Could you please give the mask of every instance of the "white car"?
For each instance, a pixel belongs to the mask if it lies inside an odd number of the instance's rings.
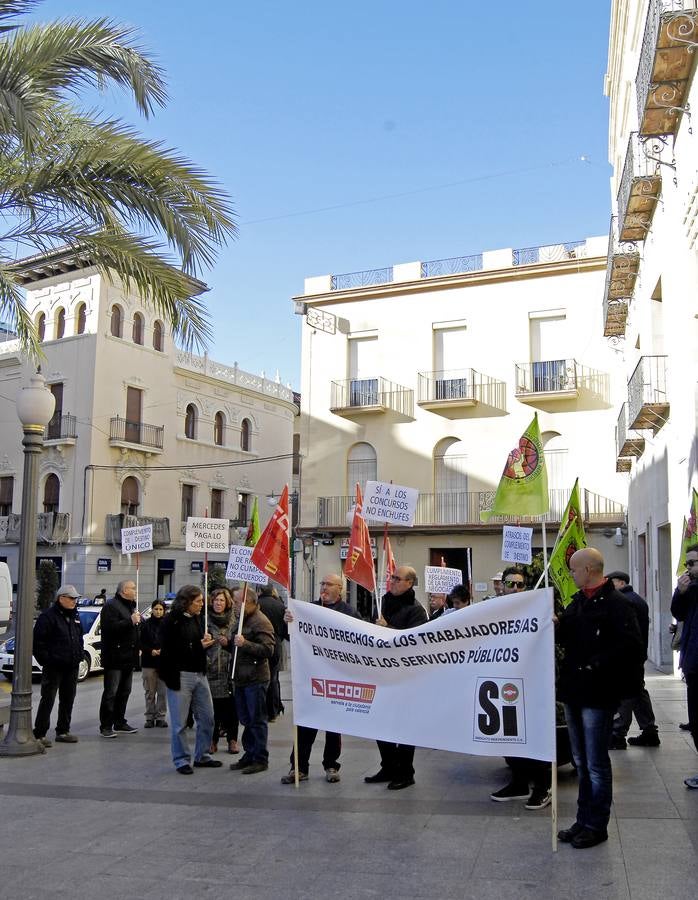
[[[84,647],[84,655],[78,671],[78,681],[83,681],[91,672],[102,671],[101,658],[101,627],[100,620],[101,606],[81,606],[77,610],[82,624]],[[8,680],[12,679],[14,660],[15,639],[13,635],[0,643],[0,671]],[[40,677],[42,668],[33,656],[32,659],[32,675]]]

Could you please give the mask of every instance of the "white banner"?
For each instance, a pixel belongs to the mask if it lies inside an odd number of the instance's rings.
[[[425,566],[424,590],[428,593],[441,593],[448,594],[454,587],[463,583],[463,574],[461,570],[452,568],[437,566]]]
[[[186,522],[185,543],[186,551],[209,553],[229,553],[229,530],[230,524],[228,519],[204,518],[189,517]]]
[[[363,516],[367,522],[376,522],[409,527],[413,527],[418,497],[418,490],[408,487],[385,482],[367,481],[365,487],[363,502]]]
[[[152,534],[153,528],[152,523],[146,525],[130,527],[121,529],[121,552],[127,554],[153,550],[153,541]]]
[[[529,565],[532,561],[532,552],[531,548],[533,528],[528,527],[512,526],[504,525],[503,530],[502,555],[501,556],[502,561]]]
[[[229,559],[226,571],[226,580],[236,580],[240,582],[245,582],[253,584],[267,584],[269,580],[268,576],[256,567],[250,560],[254,547],[248,546],[232,545],[230,549]]]
[[[295,724],[356,736],[479,755],[505,755],[546,760],[555,759],[555,692],[552,588],[493,598],[410,630],[399,631],[369,624],[310,603],[289,599],[289,606],[296,620],[289,626],[292,655],[293,708]]]

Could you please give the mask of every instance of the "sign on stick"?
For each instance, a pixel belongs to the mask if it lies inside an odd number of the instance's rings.
[[[268,580],[268,576],[255,566],[250,560],[254,547],[250,547],[242,545],[231,545],[226,573],[226,580],[245,582],[255,584],[267,584]]]
[[[185,549],[189,551],[211,553],[229,553],[229,530],[230,524],[228,519],[204,518],[191,517],[187,519],[185,537]]]
[[[152,534],[153,528],[152,523],[146,525],[130,527],[121,529],[121,551],[125,554],[137,553],[152,550],[153,548],[153,541]]]
[[[417,489],[385,482],[367,481],[364,494],[363,515],[367,522],[378,522],[382,524],[410,527],[414,526],[414,521],[418,496]]]
[[[533,529],[528,527],[510,526],[503,526],[502,561],[523,564],[530,564],[532,561],[532,555],[531,546]]]
[[[463,572],[459,569],[437,566],[425,566],[425,590],[427,593],[444,594],[448,594],[455,586],[463,583]]]

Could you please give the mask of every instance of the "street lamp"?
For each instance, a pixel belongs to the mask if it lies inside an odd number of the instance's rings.
[[[33,616],[35,602],[37,506],[39,460],[43,447],[44,432],[54,412],[55,398],[45,385],[45,380],[38,370],[31,378],[31,385],[22,389],[16,403],[17,413],[23,428],[24,465],[19,554],[18,592],[15,613],[15,642],[13,678],[9,724],[5,738],[0,744],[0,756],[26,756],[45,752],[45,747],[34,738],[32,727],[32,692],[31,671]]]

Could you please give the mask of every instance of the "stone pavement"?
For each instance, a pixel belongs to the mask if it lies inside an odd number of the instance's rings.
[[[99,738],[96,717],[102,680],[94,676],[79,686],[73,729],[81,737],[78,745],[56,745],[44,755],[25,759],[0,759],[0,900],[43,898],[139,900],[227,896],[240,900],[290,900],[313,898],[463,898],[503,900],[529,898],[604,898],[694,900],[698,892],[698,794],[683,787],[683,777],[698,772],[698,757],[677,723],[685,720],[684,684],[674,677],[654,673],[647,676],[663,741],[659,749],[631,748],[613,753],[615,802],[607,844],[580,852],[562,844],[556,854],[551,853],[550,809],[528,813],[519,802],[493,804],[488,793],[505,783],[508,771],[500,760],[419,749],[416,755],[417,785],[401,792],[387,792],[384,785],[364,785],[363,776],[377,770],[378,754],[374,743],[350,737],[344,741],[340,784],[330,785],[322,777],[320,736],[311,761],[311,779],[296,789],[280,785],[279,777],[287,771],[291,738],[290,703],[286,701],[287,715],[270,727],[270,770],[254,777],[228,771],[228,763],[238,757],[220,754],[225,769],[197,771],[186,779],[174,773],[169,756],[169,733],[155,729],[109,741]],[[569,767],[560,771],[559,824],[568,825],[575,815],[576,780]],[[143,700],[140,679],[136,679],[128,716],[133,724],[142,725]],[[287,677],[282,681],[284,698],[290,694]]]

